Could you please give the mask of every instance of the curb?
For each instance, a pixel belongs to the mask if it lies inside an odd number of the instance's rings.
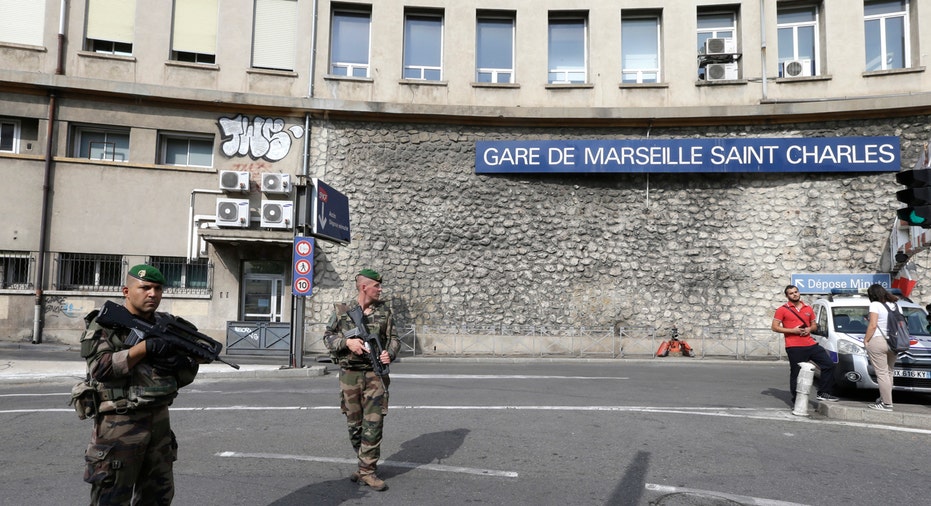
[[[884,412],[871,409],[867,407],[867,403],[858,403],[854,406],[848,405],[851,403],[833,403],[819,402],[816,409],[818,413],[832,419],[860,423],[872,423],[901,426],[914,429],[931,430],[931,415],[902,411]]]

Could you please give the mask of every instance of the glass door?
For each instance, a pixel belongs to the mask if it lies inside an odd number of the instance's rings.
[[[283,275],[246,273],[244,277],[243,284],[242,314],[245,321],[255,321],[278,322],[282,321],[283,300],[282,296],[285,283],[285,279]]]

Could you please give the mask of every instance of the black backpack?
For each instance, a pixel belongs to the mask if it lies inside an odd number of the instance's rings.
[[[909,351],[911,338],[908,329],[908,325],[904,315],[899,309],[897,304],[893,303],[893,309],[890,310],[887,304],[887,331],[885,337],[889,350],[898,353]]]

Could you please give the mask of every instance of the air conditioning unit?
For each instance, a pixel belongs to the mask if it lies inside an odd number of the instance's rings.
[[[729,38],[710,38],[705,40],[705,54],[709,55],[732,54],[737,52],[735,39]]]
[[[290,174],[276,173],[262,173],[262,177],[261,182],[262,192],[280,194],[289,194],[291,189]]]
[[[243,171],[236,171],[222,170],[219,175],[219,185],[220,189],[233,192],[248,192],[250,188],[249,172]]]
[[[730,63],[722,63],[708,64],[705,69],[705,81],[713,81],[734,80],[738,79],[738,74],[739,66],[735,61]]]
[[[805,77],[812,76],[812,63],[810,59],[800,59],[798,60],[789,60],[782,63],[783,69],[783,77]]]
[[[244,228],[248,227],[250,222],[249,209],[249,199],[238,199],[218,198],[216,205],[216,224],[220,227],[231,227]]]
[[[286,201],[279,201],[263,200],[261,210],[261,227],[266,228],[287,229],[291,229],[293,225],[293,203]]]

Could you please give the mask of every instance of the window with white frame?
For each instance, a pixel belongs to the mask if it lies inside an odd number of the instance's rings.
[[[294,0],[255,0],[254,9],[252,57],[252,67],[264,69],[287,71],[293,71],[295,67],[297,46],[298,22],[298,2]]]
[[[212,136],[199,136],[174,133],[165,133],[160,136],[160,163],[167,165],[199,167],[213,167],[213,154],[214,140]]]
[[[206,259],[189,260],[183,257],[152,256],[149,260],[149,264],[159,269],[167,280],[164,286],[166,293],[208,294],[210,290],[210,272],[211,266]]]
[[[33,284],[30,280],[33,275],[33,269],[34,263],[30,254],[25,252],[7,251],[0,251],[0,288],[5,289],[29,289],[33,288]]]
[[[136,0],[88,0],[86,17],[85,50],[97,53],[130,56],[133,52],[134,33],[136,4]]]
[[[705,80],[708,67],[713,65],[716,72],[721,72],[725,79],[736,79],[739,67],[737,62],[730,54],[737,54],[737,13],[733,11],[699,11],[697,18],[697,36],[698,54],[705,57],[699,59],[698,77]],[[721,53],[722,62],[708,60],[715,53]],[[707,49],[708,41],[713,39],[711,45],[720,47],[714,47],[714,52]],[[713,74],[707,78],[719,78]]]
[[[19,149],[20,127],[19,121],[4,119],[0,119],[0,152],[18,153]]]
[[[44,0],[25,1],[21,0],[0,0],[0,41],[8,43],[38,46],[44,46],[43,38],[46,4]]]
[[[489,12],[478,13],[476,25],[476,82],[483,83],[515,83],[514,57],[515,16],[513,12]]]
[[[875,71],[904,68],[908,67],[910,59],[909,32],[909,5],[907,0],[866,0],[864,4],[865,60],[865,71]]]
[[[345,8],[336,6],[332,15],[331,36],[330,75],[366,78],[369,77],[371,12]]]
[[[622,11],[621,42],[622,74],[622,83],[659,83],[661,78],[660,57],[660,18],[658,14]]]
[[[218,0],[174,0],[171,59],[175,61],[208,64],[214,64],[216,51],[218,10]]]
[[[817,75],[818,61],[819,30],[818,9],[816,5],[800,5],[791,4],[787,6],[779,5],[777,9],[777,21],[779,64],[778,77],[801,77]]]
[[[74,156],[87,159],[122,162],[129,162],[129,131],[125,129],[108,129],[97,127],[76,127],[74,131],[72,151]]]
[[[58,269],[56,287],[61,290],[110,291],[119,291],[123,285],[122,259],[121,255],[73,253],[60,253],[58,259]]]
[[[587,15],[575,13],[550,13],[548,27],[548,84],[579,84],[587,82]]]
[[[443,12],[419,12],[413,11],[405,13],[404,28],[404,58],[402,78],[416,80],[438,81],[442,80],[443,37]]]

